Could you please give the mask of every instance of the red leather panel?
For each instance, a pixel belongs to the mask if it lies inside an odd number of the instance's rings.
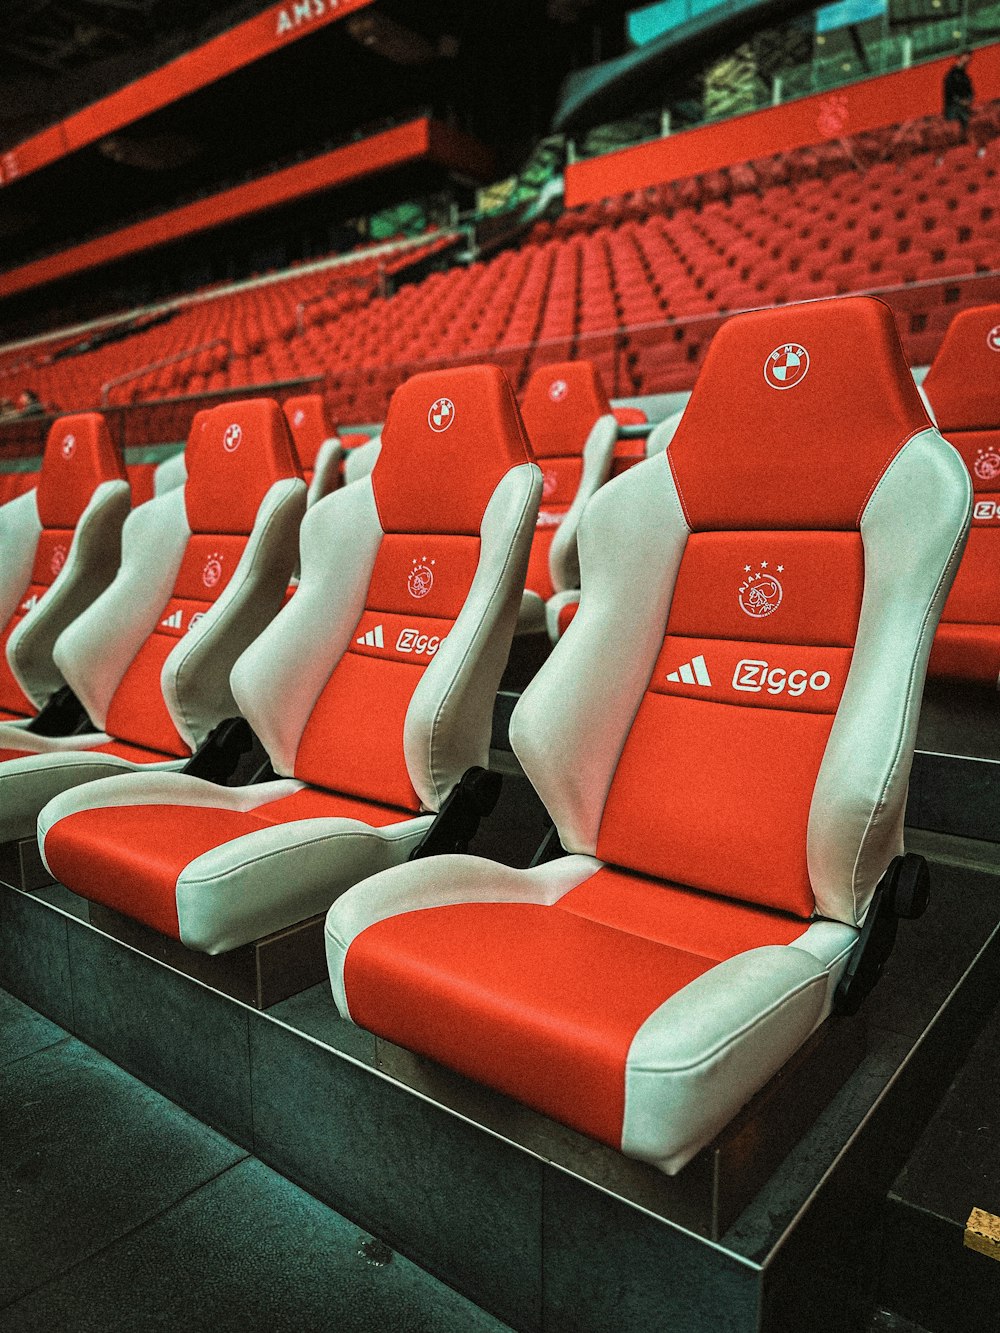
[[[210,603],[215,601],[228,584],[247,545],[245,536],[194,533],[189,540],[180,565],[174,588],[174,597],[195,602]]]
[[[952,622],[995,626],[1000,632],[1000,527],[996,531],[981,527],[974,527],[970,532],[968,542],[942,616],[942,625]]]
[[[483,514],[498,483],[510,468],[533,458],[511,387],[502,371],[493,366],[471,366],[415,375],[394,392],[382,436],[382,449],[372,474],[372,485],[383,531],[390,533],[478,534]]]
[[[536,458],[541,459],[580,455],[591,429],[600,416],[611,413],[612,409],[596,368],[589,361],[572,361],[541,367],[532,376],[523,394],[522,409],[525,424]]]
[[[1000,625],[946,624],[942,622],[935,636],[929,663],[929,676],[982,683],[996,689],[1000,688]]]
[[[188,523],[193,533],[250,535],[263,497],[275,482],[300,475],[285,419],[277,403],[269,399],[252,399],[225,404],[207,411],[192,429],[186,448],[188,476],[184,492]]]
[[[29,591],[29,595],[39,589],[44,589],[51,585],[65,564],[74,535],[73,529],[53,528],[45,528],[39,536],[31,578],[32,587]]]
[[[851,661],[850,648],[820,648],[795,645],[736,642],[722,639],[690,638],[667,635],[649,686],[651,691],[732,705],[833,714],[839,705]]]
[[[620,1147],[624,1108],[624,1071],[628,1050],[638,1028],[658,1006],[713,965],[708,959],[616,929],[569,911],[526,904],[486,904],[432,908],[387,919],[364,931],[349,947],[344,976],[352,1016],[361,1026],[442,1063],[614,1147]]]
[[[158,763],[176,757],[169,754],[160,752],[114,740],[97,747],[91,752],[112,755],[126,760],[133,763]]]
[[[574,618],[579,608],[579,602],[571,602],[561,607],[558,616],[558,627],[560,635],[564,633]]]
[[[873,297],[855,297],[833,303],[820,301],[752,313],[723,324],[711,343],[692,397],[665,458],[672,470],[691,530],[850,530],[858,526],[864,506],[883,472],[909,437],[930,424],[905,361],[891,310]],[[865,347],[865,356],[844,356],[844,347]]]
[[[173,805],[146,805],[99,808],[70,815],[53,826],[46,839],[45,850],[55,876],[82,896],[110,907],[167,935],[177,938],[176,882],[183,869],[197,857],[222,844],[275,825],[301,819],[336,817],[359,819],[377,828],[406,817],[406,813],[318,792],[303,791],[244,813],[216,807]],[[103,752],[119,753],[124,747],[100,747]]]
[[[549,555],[557,524],[546,526],[537,526],[532,538],[525,587],[547,601],[555,591],[551,576],[549,561]]]
[[[361,656],[374,659],[426,665],[435,654],[453,626],[452,620],[365,610],[355,630],[351,650]]]
[[[314,707],[301,737],[295,759],[294,775],[305,782],[360,798],[416,811],[420,802],[410,780],[403,749],[403,728],[411,696],[422,675],[422,666],[395,660],[378,660],[349,650],[338,664]]]
[[[0,763],[19,758],[24,757],[32,753],[31,751],[27,751],[14,749],[0,749]]]
[[[117,739],[176,757],[184,757],[190,754],[190,749],[179,735],[168,710],[162,693],[161,676],[163,665],[175,645],[175,638],[169,633],[156,630],[142,645],[115,691],[108,709],[105,725],[106,732]]]
[[[462,608],[477,567],[480,553],[479,536],[407,535],[385,535],[380,546],[370,581],[367,603],[368,609],[407,615],[414,612],[429,617],[454,619]]]
[[[103,418],[98,412],[61,417],[53,423],[49,431],[37,488],[37,502],[39,517],[44,528],[74,529],[97,486],[106,481],[127,479],[122,457],[112,442]]]
[[[543,476],[543,486],[540,504],[542,509],[549,512],[565,512],[571,505],[576,495],[581,478],[583,465],[582,456],[547,458],[539,463]]]
[[[667,630],[676,635],[834,646],[853,646],[861,605],[864,577],[862,540],[857,532],[743,532],[693,534],[688,540],[678,573]]]
[[[801,937],[806,927],[800,919],[778,915],[773,911],[728,900],[605,866],[559,900],[558,907],[624,931],[719,962],[751,949],[771,945],[789,945]]]
[[[947,330],[934,360],[923,382],[923,388],[933,408],[942,433],[951,440],[951,431],[996,430],[1000,422],[997,386],[1000,381],[1000,303],[966,309],[955,316]]]
[[[814,784],[833,720],[831,715],[729,705],[648,692],[642,702],[615,773],[601,823],[596,853],[603,860],[675,882],[808,917],[815,907],[806,862],[807,825]]]
[[[153,498],[154,494],[156,464],[150,463],[126,465],[126,472],[131,490],[131,503],[133,508]]]
[[[631,406],[616,406],[611,409],[619,425],[635,425],[644,424],[649,420],[643,409]]]

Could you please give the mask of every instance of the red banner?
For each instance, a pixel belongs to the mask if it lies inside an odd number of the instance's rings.
[[[370,4],[373,0],[291,0],[276,4],[174,60],[25,141],[0,157],[0,183],[7,184],[138,120],[303,37]]]

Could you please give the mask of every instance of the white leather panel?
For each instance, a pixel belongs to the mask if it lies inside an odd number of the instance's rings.
[[[485,510],[480,529],[480,556],[468,596],[452,627],[424,671],[411,697],[404,726],[404,753],[410,778],[424,808],[436,811],[469,766],[487,766],[495,696],[507,659],[521,600],[542,485],[542,471],[532,463],[511,468],[499,482]]]
[[[263,498],[251,533],[231,580],[203,617],[178,642],[165,661],[160,677],[164,698],[179,733],[193,752],[218,722],[238,712],[230,686],[230,674],[236,660],[273,619],[280,608],[295,564],[300,526],[305,509],[306,489],[302,478],[287,478],[274,483]]]
[[[383,535],[369,479],[357,485],[341,488],[317,503],[308,512],[301,526],[301,578],[294,596],[237,661],[230,676],[234,699],[265,747],[277,774],[291,775],[298,745],[310,714],[333,669],[350,644],[353,632],[364,608],[372,570]]]
[[[650,458],[665,451],[671,442],[680,423],[685,409],[681,408],[665,418],[654,427],[649,433],[646,440],[646,457]]]
[[[357,446],[347,452],[344,464],[345,484],[350,484],[369,476],[372,472],[381,450],[381,435],[375,435],[366,444]]]
[[[661,648],[670,600],[688,531],[666,459],[659,457],[639,463],[601,489],[589,504],[579,534],[583,597],[579,612],[515,707],[510,726],[511,744],[526,773],[555,822],[565,849],[593,855],[607,793],[626,739]],[[641,604],[649,614],[636,616],[635,605]]]
[[[340,464],[343,453],[339,438],[331,437],[322,443],[316,455],[312,481],[309,485],[307,497],[307,507],[312,507],[317,501],[338,488],[340,475]]]
[[[122,537],[122,562],[112,584],[62,632],[52,651],[56,664],[97,727],[103,727],[113,694],[139,649],[158,624],[162,609],[170,597],[189,537],[182,490],[178,488],[133,510],[125,522]]]
[[[154,498],[159,497],[178,487],[183,487],[187,479],[186,460],[184,450],[182,449],[159,464],[154,471]]]
[[[857,638],[847,682],[828,742],[812,798],[808,830],[808,866],[819,915],[854,925],[860,921],[890,858],[902,852],[902,821],[927,663],[936,627],[964,547],[970,518],[971,488],[968,472],[958,453],[931,428],[912,438],[887,469],[867,505],[861,523],[865,565],[865,583]]]
[[[335,1001],[342,1016],[351,1018],[344,986],[343,969],[348,949],[355,938],[367,928],[392,917],[416,910],[469,903],[522,903],[551,905],[602,867],[594,858],[577,856],[561,858],[528,870],[515,869],[470,855],[448,855],[419,859],[364,880],[335,902],[328,913],[325,930],[328,962]]]
[[[516,630],[518,634],[539,633],[544,632],[546,627],[545,610],[545,603],[541,597],[532,590],[524,589],[522,593]]]
[[[17,610],[29,586],[42,525],[38,516],[35,489],[31,489],[0,508],[0,627],[5,626]]]
[[[626,1085],[622,1151],[673,1175],[719,1132],[737,1112],[795,1052],[824,1017],[828,992],[826,969],[815,957],[797,947],[768,946],[754,949],[716,965],[667,1000],[643,1024],[632,1041],[626,1063]]]
[[[579,558],[577,541],[580,524],[587,502],[609,478],[619,426],[615,417],[609,413],[598,418],[589,433],[582,452],[582,469],[580,481],[571,505],[554,533],[549,552],[549,569],[554,589],[558,592],[567,588],[579,587]]]
[[[564,607],[578,603],[581,595],[579,589],[568,589],[551,596],[545,605],[546,628],[550,639],[554,644],[561,636],[559,626],[559,615]]]
[[[40,707],[66,682],[53,657],[55,643],[62,631],[111,584],[120,564],[122,528],[130,512],[131,495],[127,481],[114,480],[101,483],[95,488],[78,522],[63,566],[42,599],[16,626],[7,643],[7,657],[13,673],[24,691]]]

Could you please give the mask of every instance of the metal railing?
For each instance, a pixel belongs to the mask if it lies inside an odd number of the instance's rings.
[[[217,338],[210,341],[181,351],[170,356],[137,368],[103,383],[100,392],[100,405],[102,409],[108,406],[112,390],[126,383],[143,378],[147,375],[181,362],[199,354],[221,346],[227,350],[226,364],[233,356],[232,342],[225,338]]]

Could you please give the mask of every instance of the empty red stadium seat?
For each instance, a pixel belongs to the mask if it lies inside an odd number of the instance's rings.
[[[328,424],[322,397],[319,393],[286,399],[284,409],[300,466],[308,488],[308,501],[310,505],[337,487],[340,482],[342,450],[335,431]]]
[[[487,763],[493,703],[515,624],[541,485],[511,389],[496,367],[472,367],[416,376],[393,396],[378,462],[371,477],[334,493],[309,513],[302,530],[301,584],[280,615],[237,664],[231,682],[236,699],[269,753],[278,781],[223,789],[177,773],[110,779],[58,797],[40,815],[40,844],[50,870],[74,890],[210,954],[225,951],[325,909],[339,892],[365,875],[407,859],[468,768]]]
[[[570,855],[522,871],[471,857],[441,857],[388,870],[343,895],[326,919],[328,958],[337,1008],[365,1028],[520,1100],[600,1141],[672,1173],[684,1165],[783,1064],[827,1015],[879,880],[902,849],[902,817],[923,678],[935,623],[969,522],[969,484],[959,460],[931,427],[906,367],[890,311],[878,301],[860,298],[736,317],[718,333],[672,446],[603,489],[591,502],[580,533],[583,598],[579,614],[513,712],[511,742]]]
[[[52,655],[57,636],[110,584],[119,564],[122,525],[129,509],[129,488],[121,458],[99,413],[90,413],[60,418],[50,427],[37,486],[4,506],[0,540],[0,641],[6,650],[0,658],[0,721],[30,717],[66,682]]]
[[[525,426],[543,473],[542,501],[530,559],[519,627],[523,632],[545,629],[545,603],[556,593],[579,586],[576,535],[586,502],[609,477],[617,434],[617,423],[599,376],[590,362],[580,361],[547,365],[536,371],[526,389],[522,403]]]
[[[972,531],[937,633],[929,669],[931,676],[979,682],[1000,689],[1000,304],[973,308],[955,316],[922,385],[942,433],[960,452],[972,479],[974,494]]]
[[[55,643],[54,662],[85,708],[95,730],[67,736],[36,734],[28,724],[0,724],[0,842],[31,835],[40,808],[56,793],[110,773],[125,773],[150,766],[161,771],[182,767],[219,722],[238,713],[228,682],[233,662],[273,616],[281,604],[296,556],[298,528],[305,505],[305,486],[298,473],[286,425],[276,402],[260,400],[231,403],[210,411],[193,430],[186,450],[190,472],[186,484],[131,511],[123,529],[121,566],[107,590],[66,628]]]

